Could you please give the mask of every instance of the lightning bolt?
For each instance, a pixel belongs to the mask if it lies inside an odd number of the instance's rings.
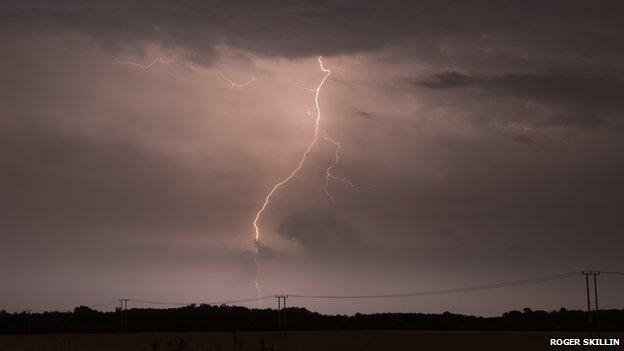
[[[334,178],[342,180],[350,184],[355,190],[355,186],[350,182],[337,177],[333,176],[331,172],[338,163],[340,158],[340,152],[341,144],[337,141],[326,135],[324,135],[324,139],[334,144],[335,148],[335,154],[333,162],[326,168],[325,175],[325,181],[324,192],[333,203],[335,199],[328,189],[329,183],[330,178]]]
[[[506,126],[514,129],[524,130],[522,131],[529,131],[533,128],[525,124],[510,124]]]
[[[259,284],[259,279],[260,265],[258,259],[260,248],[261,231],[259,225],[263,215],[269,205],[274,194],[282,187],[288,183],[302,170],[307,159],[313,148],[318,142],[320,135],[325,140],[331,143],[335,146],[334,161],[326,168],[324,192],[333,202],[335,199],[328,189],[330,179],[335,179],[348,185],[355,191],[367,192],[369,191],[356,187],[354,183],[348,180],[337,176],[332,173],[333,169],[338,163],[340,159],[340,154],[341,144],[337,141],[329,136],[321,127],[321,117],[322,117],[319,99],[320,92],[326,81],[331,76],[331,69],[325,68],[321,55],[319,56],[318,61],[321,70],[324,74],[316,88],[312,89],[300,86],[289,81],[288,83],[297,88],[309,91],[314,92],[314,101],[316,112],[316,116],[314,124],[314,136],[301,156],[296,167],[292,169],[288,175],[274,185],[267,194],[264,199],[260,208],[256,213],[253,221],[255,253],[254,260],[257,269],[254,284],[257,291],[260,304],[262,293]]]
[[[174,62],[174,60],[170,59],[156,58],[150,63],[146,65],[134,62],[121,60],[116,60],[117,63],[125,65],[129,65],[141,68],[142,69],[148,69],[155,65],[159,63],[162,64],[169,64]]]
[[[351,181],[347,179],[337,176],[332,173],[333,170],[337,165],[340,159],[340,150],[342,146],[341,143],[330,137],[323,130],[324,134],[323,138],[333,144],[334,144],[335,148],[334,161],[326,168],[325,175],[325,182],[323,190],[329,199],[333,202],[335,202],[335,198],[329,191],[329,180],[332,179],[339,181],[349,186],[353,191],[365,193],[379,192],[374,189],[365,189],[358,187]]]
[[[131,61],[120,60],[116,60],[116,63],[120,64],[134,66],[146,70],[152,67],[157,64],[169,64],[175,62],[175,59],[169,59],[157,58],[153,60],[153,61],[146,65],[139,63]],[[236,90],[246,87],[250,85],[255,81],[255,77],[253,77],[247,81],[242,83],[236,82],[231,79],[224,74],[220,69],[216,68],[216,70],[221,78],[226,81],[229,85],[229,89]],[[196,72],[200,70],[198,68],[191,65],[186,65],[187,67]]]
[[[257,272],[254,284],[260,298],[261,294],[262,296],[258,281],[260,268],[258,260],[260,237],[261,239],[261,232],[259,227],[259,223],[263,214],[267,208],[271,199],[277,190],[293,179],[298,172],[302,169],[307,158],[315,144],[318,143],[319,135],[322,131],[320,127],[321,115],[321,111],[319,101],[319,97],[321,89],[327,79],[331,75],[331,71],[325,68],[321,56],[319,56],[318,60],[321,70],[324,74],[317,87],[314,91],[314,98],[316,110],[316,117],[314,127],[314,136],[302,155],[296,167],[284,178],[273,186],[266,196],[260,208],[257,212],[253,221],[254,234],[255,254],[254,260],[257,268]]]
[[[349,186],[352,190],[362,192],[371,192],[368,190],[359,188],[352,182],[344,178],[334,175],[332,172],[339,162],[340,158],[341,143],[330,137],[325,130],[321,129],[321,117],[322,117],[319,99],[320,92],[326,81],[331,75],[333,67],[327,68],[324,65],[322,56],[318,56],[318,62],[321,70],[324,74],[316,88],[309,88],[298,85],[289,81],[288,83],[294,87],[314,93],[314,102],[316,113],[316,117],[314,123],[314,129],[313,138],[305,149],[296,166],[281,180],[272,187],[265,197],[260,208],[256,213],[253,221],[254,237],[254,261],[256,268],[256,276],[254,280],[254,285],[258,295],[258,300],[261,307],[262,303],[262,292],[259,284],[260,264],[259,260],[261,232],[259,224],[274,194],[282,187],[288,183],[301,171],[313,148],[318,142],[320,137],[331,143],[335,146],[334,157],[333,161],[329,164],[325,171],[325,181],[323,190],[329,199],[333,202],[335,198],[329,191],[329,186],[330,178],[339,181]],[[117,60],[116,62],[120,64],[129,65],[144,69],[148,69],[157,64],[169,64],[175,61],[171,59],[155,58],[151,63],[144,65],[136,62]],[[240,83],[234,81],[225,75],[220,69],[215,68],[220,77],[229,84],[229,89],[237,90],[250,85],[255,81],[255,76],[245,82]],[[198,71],[198,69],[192,66],[187,66],[194,71]],[[359,61],[354,63],[359,64]]]
[[[221,70],[217,68],[216,70],[222,79],[228,82],[229,86],[229,88],[234,90],[249,86],[250,85],[255,81],[255,77],[253,77],[247,81],[242,83],[238,83],[225,76]]]
[[[322,132],[320,127],[321,113],[319,102],[319,97],[320,91],[326,80],[331,75],[331,71],[325,68],[323,64],[322,57],[318,57],[318,61],[320,65],[320,69],[325,73],[316,89],[314,89],[315,93],[315,99],[316,115],[314,131],[314,137],[305,150],[296,167],[284,178],[279,182],[274,185],[266,196],[259,210],[256,214],[253,222],[255,243],[259,242],[261,236],[258,224],[272,197],[277,190],[291,180],[302,169],[305,162],[313,147],[318,141],[320,132]]]

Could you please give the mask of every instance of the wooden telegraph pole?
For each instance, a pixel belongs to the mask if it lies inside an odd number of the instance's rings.
[[[588,323],[588,327],[589,337],[592,337],[595,329],[596,336],[600,336],[599,311],[598,299],[597,280],[597,276],[601,273],[598,271],[583,271],[581,274],[585,276],[586,290],[587,305]],[[595,311],[592,312],[590,293],[590,283],[589,276],[593,276]],[[595,320],[592,317],[593,312],[595,312]]]

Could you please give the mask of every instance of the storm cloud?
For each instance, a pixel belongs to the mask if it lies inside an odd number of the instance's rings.
[[[0,106],[0,193],[0,268],[5,279],[0,296],[6,310],[62,307],[125,296],[148,300],[213,301],[253,297],[255,274],[264,293],[389,293],[450,288],[585,269],[621,270],[622,220],[624,125],[623,7],[619,2],[383,1],[187,1],[175,4],[163,1],[4,1],[0,6]],[[302,306],[325,312],[419,311],[494,314],[514,308],[581,307],[583,296],[574,294],[578,281],[447,299],[440,298],[344,303],[300,301]],[[315,97],[313,93],[322,76],[318,56],[332,72],[319,94],[322,134],[294,179],[274,193],[260,221],[261,243],[254,244],[253,219],[272,187],[291,173],[314,136]],[[335,145],[323,136],[340,142],[339,161],[332,171],[337,178],[326,179],[327,168],[336,157]],[[606,291],[619,291],[623,284],[605,280]],[[602,298],[607,308],[618,303],[615,293]],[[257,248],[260,271],[253,260]],[[233,82],[250,82],[234,89]]]
[[[414,2],[404,1],[284,1],[268,2],[246,1],[189,1],[175,5],[165,1],[60,1],[53,4],[43,1],[9,1],[2,4],[0,16],[4,30],[26,33],[46,31],[72,31],[88,35],[108,50],[124,53],[140,51],[145,44],[154,43],[169,51],[182,50],[187,58],[197,63],[209,65],[214,59],[219,45],[227,45],[255,55],[297,58],[320,54],[328,56],[355,53],[364,53],[390,47],[432,56],[431,49],[441,56],[454,49],[446,46],[457,40],[470,42],[483,51],[509,50],[526,57],[556,54],[574,59],[607,55],[620,58],[624,52],[617,43],[622,24],[618,16],[623,12],[618,2],[597,2],[539,1],[517,2],[484,1],[474,2],[452,1],[445,2],[433,1]]]
[[[417,81],[416,84],[431,89],[472,88],[496,97],[504,97],[534,101],[538,103],[554,105],[568,109],[564,112],[559,112],[559,116],[551,122],[588,127],[600,126],[603,122],[599,117],[600,111],[606,111],[619,114],[624,112],[624,104],[621,97],[624,96],[624,82],[618,76],[609,78],[576,76],[567,72],[563,72],[539,75],[533,74],[518,74],[510,73],[499,76],[488,76],[475,73],[471,74],[465,74],[455,71],[448,71],[434,74],[430,79]],[[568,120],[562,115],[569,115]]]

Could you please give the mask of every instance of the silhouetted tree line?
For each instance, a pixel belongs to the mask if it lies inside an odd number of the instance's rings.
[[[286,321],[288,330],[483,330],[582,331],[587,330],[589,316],[583,311],[562,309],[550,312],[525,308],[523,311],[511,311],[496,317],[481,317],[457,314],[446,312],[439,314],[405,313],[390,313],[343,315],[325,315],[302,308],[291,307],[286,310]],[[270,309],[252,309],[235,306],[190,305],[185,307],[166,309],[144,309],[134,308],[124,311],[126,331],[133,332],[183,331],[256,331],[277,329],[277,311]],[[75,308],[73,312],[9,313],[0,310],[0,334],[39,333],[83,333],[116,332],[120,330],[120,312],[101,312],[83,306]],[[605,331],[624,331],[624,310],[601,310],[599,314],[601,329]]]

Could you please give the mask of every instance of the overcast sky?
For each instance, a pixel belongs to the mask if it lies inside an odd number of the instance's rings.
[[[427,1],[183,2],[151,1],[3,1],[0,5],[0,169],[0,307],[12,311],[33,308],[65,308],[123,297],[160,301],[205,302],[254,297],[256,273],[253,219],[270,189],[294,169],[314,136],[315,89],[324,77],[317,57],[332,71],[319,93],[320,127],[341,145],[339,162],[331,171],[355,186],[330,178],[328,188],[335,202],[323,192],[326,168],[334,161],[335,145],[320,136],[297,175],[277,190],[260,219],[259,286],[264,294],[372,294],[444,289],[492,283],[584,269],[624,270],[624,157],[624,7],[615,1]],[[452,312],[491,315],[528,306],[534,308],[584,307],[584,282],[580,277],[534,285],[458,295],[380,300],[288,300],[290,304],[330,313],[389,311]],[[624,280],[601,276],[601,299],[606,307],[620,307]]]

